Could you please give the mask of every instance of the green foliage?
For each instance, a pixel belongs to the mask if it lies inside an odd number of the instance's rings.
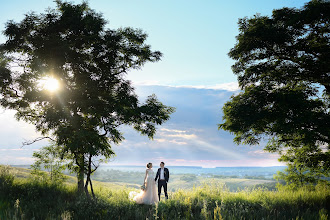
[[[237,62],[232,66],[233,71],[238,77],[239,84],[243,91],[233,96],[223,107],[223,123],[219,124],[219,128],[232,132],[235,136],[234,141],[239,144],[259,144],[263,139],[267,139],[268,143],[264,150],[271,152],[277,152],[282,155],[281,160],[290,164],[294,167],[303,167],[307,170],[299,173],[311,174],[317,171],[315,175],[311,175],[303,181],[314,183],[320,176],[329,176],[330,158],[329,148],[330,144],[330,79],[329,75],[330,69],[330,46],[329,42],[330,26],[330,2],[318,0],[312,0],[301,9],[284,8],[273,11],[272,17],[257,15],[251,18],[244,18],[239,20],[239,33],[236,44],[228,54]],[[292,167],[288,171],[293,171]]]
[[[186,174],[182,176],[181,175],[180,180],[185,180],[183,181],[190,182],[198,180],[197,179],[196,175],[192,174]]]
[[[222,216],[221,215],[221,209],[218,205],[218,203],[216,200],[216,207],[214,209],[214,215],[213,219],[216,220],[223,220]]]
[[[0,105],[6,108],[16,110],[17,119],[24,120],[35,125],[37,130],[46,138],[52,139],[62,154],[70,157],[77,168],[79,189],[82,190],[85,172],[88,179],[97,166],[92,167],[93,162],[92,158],[97,157],[106,160],[115,155],[110,145],[119,143],[125,138],[118,128],[122,125],[129,125],[142,134],[152,139],[156,131],[156,126],[162,124],[170,118],[170,114],[174,112],[174,108],[163,105],[154,95],[149,95],[144,104],[140,102],[130,81],[125,79],[125,75],[132,69],[139,69],[147,62],[154,62],[159,61],[162,55],[159,51],[152,51],[150,45],[146,44],[147,34],[138,29],[129,28],[105,29],[106,22],[102,15],[89,8],[87,3],[75,4],[56,0],[57,8],[49,9],[42,14],[28,13],[21,22],[17,23],[12,20],[7,22],[4,33],[7,38],[6,42],[0,45]],[[47,77],[51,77],[59,82],[59,89],[55,91],[49,91],[39,83]],[[43,138],[37,138],[32,143]]]
[[[310,185],[311,188],[318,182],[324,182],[329,185],[328,179],[329,180],[327,171],[323,166],[309,165],[314,162],[313,160],[313,155],[311,155],[311,152],[315,154],[320,154],[320,149],[314,147],[313,151],[307,147],[303,147],[301,148],[292,148],[287,151],[286,154],[281,156],[279,160],[282,161],[287,162],[287,167],[284,172],[278,172],[278,174],[274,177],[279,180],[280,179],[285,180],[286,183],[289,184],[292,189],[298,188],[304,185]]]
[[[33,153],[33,157],[36,159],[33,165],[31,165],[32,171],[31,173],[33,177],[34,178],[38,180],[47,182],[56,183],[60,184],[61,183],[66,179],[66,177],[63,173],[63,172],[68,166],[68,165],[64,163],[67,162],[63,159],[61,159],[60,152],[57,148],[59,148],[55,146],[48,146],[40,149],[40,150]],[[45,170],[49,172],[45,172],[42,170]]]
[[[0,166],[0,186],[1,188],[5,188],[12,185],[14,180],[14,176],[10,171],[9,166]]]

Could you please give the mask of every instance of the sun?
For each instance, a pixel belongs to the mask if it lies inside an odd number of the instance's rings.
[[[43,89],[47,90],[51,92],[54,92],[59,89],[59,81],[56,79],[52,77],[47,77],[43,79],[40,82],[40,87]]]

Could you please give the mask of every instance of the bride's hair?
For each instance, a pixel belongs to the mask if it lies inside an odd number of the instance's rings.
[[[147,163],[146,167],[149,168],[153,167],[152,166],[152,163]]]

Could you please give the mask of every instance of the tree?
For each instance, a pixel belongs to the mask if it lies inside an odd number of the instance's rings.
[[[49,182],[55,184],[61,183],[65,180],[65,176],[62,172],[67,168],[67,164],[65,164],[65,159],[60,159],[61,157],[59,154],[59,150],[57,146],[51,145],[49,146],[44,147],[39,151],[37,151],[33,153],[33,157],[36,159],[33,165],[31,165],[32,170],[31,173],[32,174],[39,179],[40,179],[45,182]],[[48,171],[48,173],[41,171],[44,170]],[[68,159],[70,158],[65,158]]]
[[[129,80],[125,80],[125,76],[131,69],[139,69],[147,62],[154,62],[159,61],[162,55],[160,51],[152,51],[150,46],[145,43],[147,36],[142,30],[130,28],[106,29],[106,22],[102,16],[89,8],[86,2],[77,5],[57,0],[57,9],[50,9],[42,14],[28,13],[21,22],[8,21],[4,33],[7,38],[6,42],[0,46],[0,76],[1,96],[0,102],[3,107],[16,110],[16,118],[35,124],[36,128],[44,136],[34,141],[46,138],[50,139],[59,147],[62,156],[70,154],[77,168],[78,188],[80,192],[84,192],[84,173],[90,178],[92,161],[93,157],[103,157],[107,159],[114,155],[110,144],[119,144],[124,138],[119,129],[121,125],[129,125],[142,134],[152,139],[156,131],[156,125],[160,125],[169,119],[170,114],[174,112],[174,108],[163,105],[154,95],[149,96],[144,104],[140,102]],[[52,90],[55,83],[59,84],[57,90]]]
[[[310,185],[312,186],[320,182],[325,182],[327,176],[325,175],[327,172],[324,166],[318,166],[311,164],[318,160],[313,159],[310,155],[317,156],[323,156],[321,150],[315,146],[306,146],[294,148],[290,148],[286,153],[279,158],[279,161],[287,162],[287,167],[284,172],[278,172],[275,178],[279,180],[282,179],[287,183],[289,188],[293,189],[301,187],[305,185]]]
[[[303,154],[309,160],[299,161],[299,166],[303,165],[310,170],[319,167],[325,176],[329,176],[330,158],[329,150],[330,124],[329,106],[330,100],[330,2],[314,0],[306,4],[302,9],[286,8],[274,10],[271,17],[256,15],[251,18],[244,18],[239,20],[239,32],[236,45],[229,51],[229,56],[236,61],[232,68],[238,79],[242,92],[232,97],[223,107],[223,123],[219,124],[219,128],[232,132],[235,136],[234,141],[238,143],[251,144],[259,144],[262,139],[268,140],[265,150],[279,153],[284,156],[280,160],[290,163],[292,156],[297,156],[298,152]]]

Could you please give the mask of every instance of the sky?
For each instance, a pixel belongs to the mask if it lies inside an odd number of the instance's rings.
[[[255,146],[245,146],[233,144],[233,137],[230,133],[218,130],[216,125],[222,122],[222,106],[233,95],[238,93],[237,78],[231,71],[231,66],[235,63],[227,55],[230,49],[235,45],[238,28],[237,22],[239,18],[250,17],[258,13],[262,15],[271,15],[273,9],[285,7],[292,7],[301,8],[308,0],[234,0],[230,1],[214,0],[169,0],[165,1],[145,0],[89,0],[89,6],[97,12],[101,12],[108,23],[106,28],[115,29],[122,27],[132,27],[141,29],[148,34],[147,43],[151,45],[152,49],[161,51],[163,56],[161,61],[147,64],[140,70],[130,71],[126,77],[135,85],[137,93],[143,101],[146,96],[155,93],[164,104],[176,107],[176,111],[168,122],[158,128],[154,140],[150,140],[146,137],[140,135],[129,127],[121,127],[125,140],[119,145],[113,145],[116,155],[109,164],[122,165],[143,165],[150,161],[157,164],[161,161],[165,161],[167,165],[215,167],[248,166],[273,166],[284,165],[277,161],[279,155],[267,153],[263,151],[265,143]],[[34,131],[34,126],[23,122],[19,122],[15,119],[13,111],[0,109],[0,164],[29,164],[33,163],[32,153],[47,144],[46,140],[32,145],[21,147],[24,140],[29,140],[41,136]],[[51,0],[14,0],[8,1],[0,0],[0,32],[4,30],[5,24],[8,20],[21,21],[26,13],[33,11],[37,13],[43,12],[48,7],[55,8],[55,3]],[[1,34],[0,43],[5,43],[5,37]],[[70,1],[78,4],[82,1]]]

